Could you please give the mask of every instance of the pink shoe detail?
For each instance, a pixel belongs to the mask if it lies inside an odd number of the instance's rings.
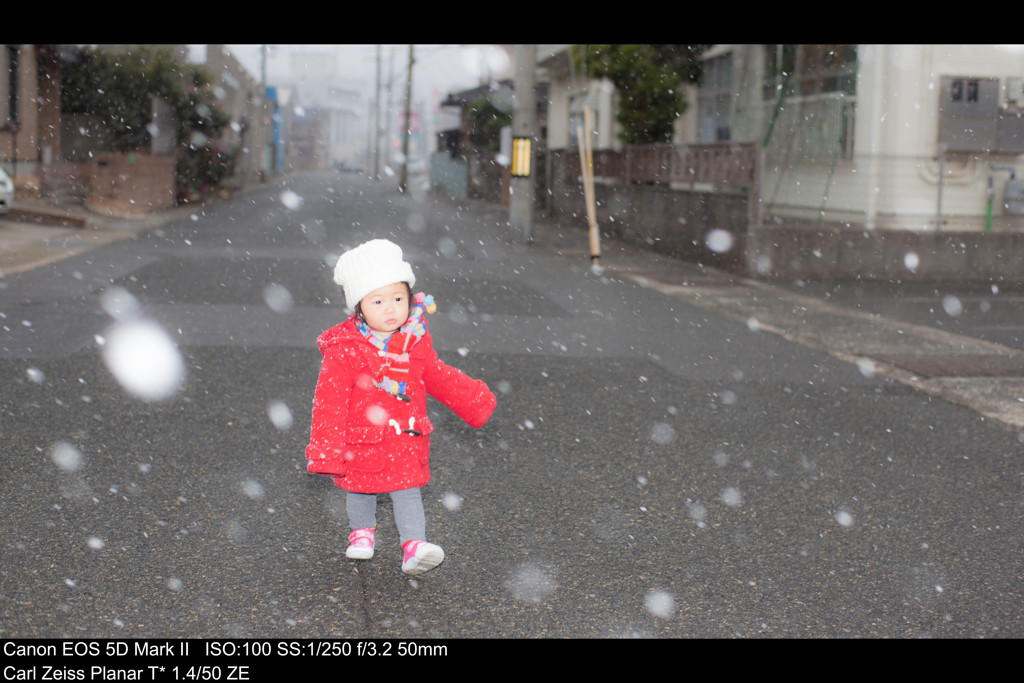
[[[373,557],[374,552],[375,530],[371,528],[354,529],[349,536],[349,545],[346,551],[347,558],[365,560]]]
[[[426,572],[434,568],[444,560],[444,552],[442,548],[434,544],[421,540],[411,540],[403,545],[403,558],[402,571],[409,575],[418,575]]]

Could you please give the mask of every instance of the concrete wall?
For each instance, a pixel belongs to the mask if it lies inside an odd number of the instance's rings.
[[[834,226],[774,226],[750,230],[747,237],[745,258],[749,275],[765,278],[820,280],[862,280],[1023,282],[1024,278],[1024,234],[1007,232],[943,231],[912,232],[903,230],[860,230]]]
[[[603,231],[630,243],[643,244],[656,251],[680,258],[730,270],[740,270],[745,266],[742,256],[746,239],[748,196],[737,193],[730,194],[680,190],[647,185],[623,186],[600,185],[595,187],[598,221]],[[720,247],[711,238],[716,230],[724,231],[725,244]]]
[[[649,185],[596,184],[597,224],[605,235],[690,261],[761,279],[938,281],[949,279],[967,281],[1024,282],[1024,233],[935,230],[922,231],[867,229],[837,225],[809,225],[773,223],[750,226],[749,195],[740,193],[699,192]],[[561,150],[551,154],[552,174],[550,218],[566,226],[578,225],[581,231],[587,230],[586,207],[580,181],[560,171],[573,150]],[[729,249],[715,250],[709,246],[712,231],[722,231],[730,240]]]
[[[597,222],[602,233],[630,243],[643,245],[655,251],[684,259],[734,271],[745,272],[747,266],[744,256],[750,195],[742,193],[719,193],[673,189],[663,186],[640,184],[632,185],[596,183],[595,188]],[[551,154],[552,184],[549,200],[550,216],[557,221],[569,225],[577,222],[583,230],[587,228],[586,207],[582,188],[578,178],[565,178],[564,165],[575,150],[560,150]],[[723,229],[731,244],[729,248],[716,250],[709,247],[709,232]]]
[[[113,148],[113,137],[106,126],[103,117],[97,115],[81,114],[63,114],[61,118],[62,133],[60,137],[61,143],[58,159],[65,162],[74,163],[91,163],[95,150],[108,150]]]

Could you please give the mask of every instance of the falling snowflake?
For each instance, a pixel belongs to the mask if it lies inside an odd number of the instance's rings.
[[[287,208],[294,211],[301,208],[303,201],[301,197],[298,194],[291,190],[286,190],[281,193],[280,197],[281,201],[285,206]]]
[[[942,302],[942,306],[945,312],[951,317],[958,317],[962,312],[963,308],[960,299],[953,295],[949,295],[944,297]]]
[[[442,504],[448,511],[460,511],[463,501],[462,497],[455,493],[449,492],[442,497]]]
[[[732,248],[734,241],[733,235],[728,231],[721,229],[713,229],[706,235],[705,242],[709,249],[717,253],[726,253]]]
[[[84,463],[84,459],[82,453],[73,445],[65,441],[59,441],[51,447],[49,454],[51,459],[57,467],[66,472],[75,472],[81,469]]]
[[[852,526],[854,520],[852,514],[844,510],[840,510],[835,514],[834,518],[837,523],[841,526],[848,527]]]
[[[675,601],[672,595],[663,590],[651,590],[645,595],[644,602],[645,608],[650,615],[664,619],[670,618],[673,614],[675,610]]]
[[[104,360],[108,368],[124,389],[138,398],[149,401],[161,401],[171,397],[182,387],[185,376],[185,368],[182,356],[171,338],[165,330],[155,323],[142,320],[134,320],[118,324],[107,333],[102,351]]]
[[[726,505],[732,507],[740,505],[743,499],[742,494],[739,490],[733,487],[729,487],[724,489],[721,495],[721,501]]]
[[[912,252],[907,252],[904,257],[904,264],[907,269],[912,272],[916,271],[920,264],[920,258],[916,253]]]
[[[276,283],[271,283],[262,290],[263,298],[268,307],[276,313],[287,313],[294,305],[294,300],[290,291],[283,285]]]
[[[555,590],[556,585],[554,580],[538,566],[533,564],[528,564],[520,567],[516,570],[507,585],[513,596],[518,600],[529,603],[541,603]]]
[[[278,400],[271,400],[267,407],[267,413],[269,418],[276,428],[281,431],[286,431],[293,425],[293,417],[291,412],[287,405],[282,401]]]
[[[663,422],[659,422],[652,427],[650,435],[651,440],[660,445],[670,445],[676,438],[676,430],[670,425]]]
[[[255,500],[262,499],[265,493],[264,487],[255,479],[248,479],[243,482],[242,487],[243,493],[248,497]]]

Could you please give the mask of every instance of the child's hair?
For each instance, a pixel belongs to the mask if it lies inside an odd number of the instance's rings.
[[[364,320],[360,300],[354,307],[354,312],[356,316],[359,320]],[[411,307],[412,292],[412,288],[408,282],[402,282],[406,287],[407,293],[407,297],[409,301]]]

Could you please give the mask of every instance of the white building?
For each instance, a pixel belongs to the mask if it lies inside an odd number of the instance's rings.
[[[760,188],[762,224],[805,223],[873,229],[924,231],[1024,231],[1024,202],[1018,201],[1024,146],[1024,96],[1024,45],[914,45],[716,45],[705,53],[705,79],[701,88],[688,87],[688,108],[677,124],[676,143],[742,141],[765,145]],[[549,149],[575,147],[574,131],[585,103],[592,108],[595,148],[620,148],[614,119],[615,91],[610,85],[582,78],[566,56],[567,45],[542,45],[537,57],[550,79]]]

